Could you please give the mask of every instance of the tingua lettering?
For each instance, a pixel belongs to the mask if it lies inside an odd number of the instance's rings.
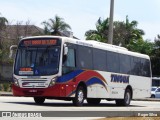
[[[122,83],[129,83],[129,76],[119,75],[115,74],[111,74],[111,82]]]

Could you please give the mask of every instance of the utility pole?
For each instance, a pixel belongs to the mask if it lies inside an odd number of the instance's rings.
[[[110,12],[109,25],[109,30],[108,39],[108,43],[111,44],[113,43],[113,22],[114,8],[114,0],[111,0],[110,3]]]

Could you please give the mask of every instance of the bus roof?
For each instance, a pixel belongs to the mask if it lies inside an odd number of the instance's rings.
[[[129,51],[127,48],[122,47],[114,45],[109,44],[96,41],[92,40],[78,40],[70,38],[64,38],[64,41],[72,43],[81,45],[95,48],[105,50],[119,53],[133,56],[147,59],[150,59],[148,55],[143,54],[136,52]]]
[[[109,44],[96,41],[92,40],[80,40],[72,38],[59,36],[51,36],[45,35],[47,36],[36,36],[26,37],[21,40],[23,40],[27,39],[42,38],[61,38],[65,44],[65,42],[67,42],[80,45],[91,47],[104,50],[115,52],[119,53],[133,56],[143,58],[150,59],[148,55],[143,54],[135,52],[130,51],[127,49],[123,47],[118,46]]]

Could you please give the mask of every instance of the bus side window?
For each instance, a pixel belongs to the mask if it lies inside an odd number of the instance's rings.
[[[108,72],[112,72],[119,73],[120,71],[119,57],[119,54],[114,52],[107,51],[107,70]]]
[[[142,70],[142,76],[149,77],[150,77],[150,64],[149,60],[145,59],[141,59],[142,63],[143,63]]]
[[[66,60],[64,64],[65,66],[70,67],[75,67],[75,53],[74,49],[69,49],[68,52]]]
[[[130,56],[123,54],[119,54],[120,64],[120,73],[126,74],[130,74],[131,68],[131,63]]]
[[[76,67],[75,56],[75,50],[70,48],[69,47],[67,56],[63,56],[67,58],[64,59],[66,59],[63,65],[63,74],[65,74],[72,71],[74,67],[75,68]]]
[[[102,50],[97,49],[93,49],[93,66],[94,70],[106,71],[107,67],[106,66],[106,61],[107,57],[106,59],[107,55],[106,57],[106,52]]]

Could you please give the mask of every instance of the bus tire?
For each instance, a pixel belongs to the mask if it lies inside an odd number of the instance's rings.
[[[77,87],[75,98],[73,100],[73,104],[76,106],[82,106],[85,98],[85,91],[83,86],[78,86],[78,89]]]
[[[131,97],[131,93],[130,89],[126,89],[124,96],[124,99],[117,99],[116,101],[116,105],[119,106],[129,106],[130,105]]]
[[[101,99],[97,98],[88,98],[87,100],[88,104],[97,105],[100,103]]]
[[[34,97],[34,100],[36,104],[43,104],[45,100],[45,98],[43,97]]]

